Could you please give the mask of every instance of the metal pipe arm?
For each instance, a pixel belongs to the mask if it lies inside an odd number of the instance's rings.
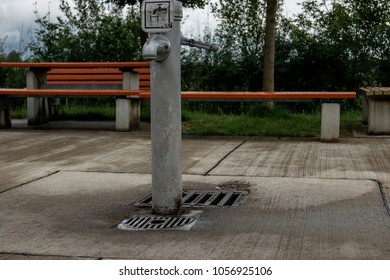
[[[186,45],[192,47],[200,48],[201,49],[205,49],[209,51],[217,51],[219,50],[219,46],[215,44],[206,42],[204,42],[192,39],[184,38],[186,37],[181,36],[181,45]]]

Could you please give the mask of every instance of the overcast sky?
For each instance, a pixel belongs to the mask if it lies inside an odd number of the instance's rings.
[[[46,14],[50,7],[51,14],[54,19],[56,15],[59,15],[59,0],[0,0],[0,40],[1,40],[7,37],[7,43],[8,47],[12,42],[18,42],[22,31],[22,37],[27,38],[26,32],[33,29],[35,16],[33,12],[35,8],[35,3],[40,14],[42,15]],[[204,30],[194,30],[199,24],[204,23],[204,20],[199,13],[195,13],[189,10],[184,11],[184,15],[189,15],[188,19],[184,21],[184,26],[183,31],[186,32],[196,33]],[[296,3],[302,0],[285,0],[285,12],[290,15],[296,13],[299,9]],[[11,48],[15,48],[14,44]],[[206,14],[204,11],[202,14]]]

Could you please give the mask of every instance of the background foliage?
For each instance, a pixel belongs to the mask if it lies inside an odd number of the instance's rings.
[[[30,46],[36,60],[47,61],[59,61],[63,62],[70,61],[131,61],[140,59],[140,29],[139,10],[135,7],[131,6],[125,10],[116,5],[107,4],[103,1],[85,0],[74,1],[75,6],[73,10],[67,0],[61,0],[60,8],[63,14],[63,17],[57,17],[55,21],[50,18],[50,12],[43,16],[39,16],[39,11],[35,10],[36,18],[39,27],[35,32],[34,40]]]
[[[302,12],[295,17],[286,18],[279,11],[276,57],[275,90],[349,90],[354,91],[363,86],[372,86],[389,85],[390,47],[390,2],[386,0],[368,0],[363,2],[358,0],[340,0],[336,1],[308,0],[302,2]],[[213,10],[220,23],[217,28],[214,38],[222,48],[220,53],[207,55],[191,50],[184,55],[184,70],[185,87],[209,90],[210,86],[215,90],[261,90],[264,26],[264,0],[238,1],[226,1],[220,0]],[[199,82],[206,79],[207,83]]]

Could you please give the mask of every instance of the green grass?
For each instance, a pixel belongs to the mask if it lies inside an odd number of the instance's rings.
[[[307,114],[299,113],[292,113],[285,110],[272,110],[265,116],[233,115],[215,115],[199,112],[183,112],[187,120],[184,126],[184,134],[189,135],[214,135],[229,136],[233,135],[246,136],[263,136],[286,137],[316,137],[320,136],[321,119],[320,112]],[[356,111],[341,113],[340,136],[345,137],[352,136],[354,130],[360,129],[361,125],[361,113]]]
[[[189,135],[238,136],[262,136],[285,137],[318,137],[320,133],[321,117],[319,112],[315,113],[293,113],[286,109],[277,107],[273,109],[256,109],[250,110],[245,114],[238,115],[232,114],[213,114],[197,111],[183,110],[183,135]],[[56,119],[67,120],[115,120],[115,107],[111,105],[107,106],[101,105],[88,106],[84,105],[73,105],[69,107],[61,106]],[[358,111],[350,111],[341,113],[341,120],[340,135],[344,137],[352,136],[353,130],[358,130],[361,126],[361,113]],[[26,118],[26,108],[19,108],[12,111],[12,118]],[[148,122],[150,118],[148,110],[143,109],[141,119]]]
[[[89,121],[98,120],[115,120],[115,107],[111,106],[93,106],[77,105],[73,105],[68,107],[66,106],[61,106],[58,114],[57,119],[66,120],[91,120]]]
[[[360,111],[355,110],[353,111],[349,111],[341,113],[340,128],[340,135],[345,137],[349,137],[353,135],[353,130],[358,131],[362,129],[362,112]]]
[[[320,114],[314,114],[309,115],[299,114],[290,114],[283,117],[273,115],[262,117],[258,116],[238,115],[213,115],[197,112],[187,112],[186,115],[188,120],[184,127],[184,133],[188,135],[219,135],[228,136],[232,135],[249,136],[265,136],[288,137],[311,137],[319,135],[320,125]]]
[[[115,120],[115,107],[111,106],[102,106],[104,105],[96,106],[77,105],[73,105],[68,107],[66,106],[60,106],[58,112],[53,119],[56,120],[91,120],[89,121],[96,120]],[[20,119],[27,118],[27,112],[26,107],[20,107],[12,109],[11,113],[11,117],[16,119]]]
[[[16,119],[23,119],[27,118],[27,112],[26,107],[16,107],[18,108],[13,108],[11,111],[11,118]]]

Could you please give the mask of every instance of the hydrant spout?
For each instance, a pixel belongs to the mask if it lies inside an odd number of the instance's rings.
[[[169,55],[171,50],[171,46],[170,42],[164,35],[158,34],[153,34],[147,41],[144,45],[142,51],[143,58],[147,60],[154,60],[160,62],[166,59]]]

